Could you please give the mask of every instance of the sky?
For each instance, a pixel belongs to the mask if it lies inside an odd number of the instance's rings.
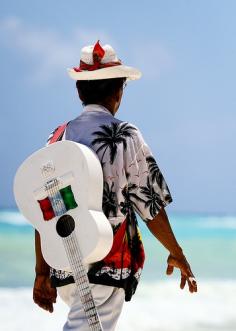
[[[170,211],[187,212],[236,214],[236,177],[235,173],[236,163],[235,135],[236,131],[236,101],[235,84],[236,68],[235,64],[236,54],[236,2],[232,0],[192,0],[120,1],[116,3],[109,1],[77,1],[43,0],[35,2],[23,0],[19,1],[0,0],[0,75],[0,94],[1,128],[0,132],[1,174],[0,208],[16,207],[12,190],[14,176],[17,169],[27,156],[43,146],[50,132],[60,124],[74,118],[80,114],[82,107],[76,93],[75,82],[68,77],[66,69],[79,64],[81,47],[95,43],[99,38],[101,45],[108,44],[113,46],[123,63],[139,68],[143,75],[139,81],[128,82],[117,117],[138,126],[152,151],[171,191],[173,202],[167,207]]]

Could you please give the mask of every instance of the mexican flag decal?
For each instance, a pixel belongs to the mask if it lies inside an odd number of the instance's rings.
[[[55,209],[57,209],[57,207],[53,206],[52,202],[53,200],[57,200],[59,195],[60,203],[61,202],[63,202],[65,210],[67,211],[73,209],[77,207],[77,204],[75,200],[74,195],[71,188],[71,185],[68,186],[59,190],[57,195],[58,195],[57,197],[53,198],[46,197],[46,198],[41,200],[37,200],[40,206],[41,212],[42,210],[43,217],[45,221],[49,221],[50,220],[56,216],[59,216],[55,213]]]

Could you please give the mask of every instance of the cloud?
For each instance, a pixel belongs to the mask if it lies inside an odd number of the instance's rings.
[[[145,40],[138,43],[119,46],[109,33],[103,30],[80,27],[75,27],[69,35],[64,34],[50,28],[26,24],[26,23],[17,17],[9,17],[0,21],[0,44],[5,47],[12,50],[19,57],[23,57],[29,67],[25,70],[28,75],[28,80],[36,82],[49,82],[64,76],[67,67],[79,64],[80,51],[83,46],[87,44],[91,44],[100,39],[103,44],[108,43],[112,45],[115,49],[121,51],[132,65],[141,69],[145,78],[152,79],[158,79],[161,75],[170,70],[174,67],[175,62],[173,57],[164,45],[157,41],[152,41]]]
[[[29,62],[29,76],[35,81],[43,82],[52,80],[65,73],[66,68],[69,66],[77,65],[79,61],[81,47],[87,44],[92,43],[98,39],[100,39],[104,42],[114,44],[114,42],[110,36],[104,31],[86,29],[78,27],[73,30],[69,36],[62,35],[57,31],[46,28],[31,26],[24,23],[23,21],[16,17],[10,17],[0,22],[0,43],[6,47],[11,49],[19,55],[23,56]],[[30,65],[31,62],[34,66]]]

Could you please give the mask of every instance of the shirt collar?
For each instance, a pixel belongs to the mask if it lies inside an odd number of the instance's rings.
[[[107,113],[111,115],[112,116],[114,115],[105,107],[101,105],[97,104],[89,104],[85,106],[84,105],[83,112],[89,111],[93,111]]]

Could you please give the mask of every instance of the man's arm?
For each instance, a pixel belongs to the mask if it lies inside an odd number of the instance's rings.
[[[35,271],[36,275],[40,275],[49,276],[50,272],[50,267],[46,262],[43,257],[41,249],[41,243],[39,231],[35,230],[35,248],[36,262]]]
[[[50,274],[50,266],[46,262],[43,257],[41,249],[41,243],[39,231],[35,230],[35,248],[36,262],[35,271],[36,275],[34,284],[33,293],[33,298],[34,302],[44,309],[50,312],[53,312],[53,303],[56,303],[57,292],[55,288],[51,287]]]
[[[167,215],[164,208],[161,208],[159,212],[155,218],[147,223],[147,226],[151,232],[162,244],[170,253],[167,262],[168,263],[167,272],[168,275],[172,274],[174,267],[180,268],[181,274],[181,282],[180,286],[183,290],[187,280],[190,292],[197,292],[197,284],[194,277],[189,264],[186,259],[183,253],[182,249],[178,243],[173,232]]]

